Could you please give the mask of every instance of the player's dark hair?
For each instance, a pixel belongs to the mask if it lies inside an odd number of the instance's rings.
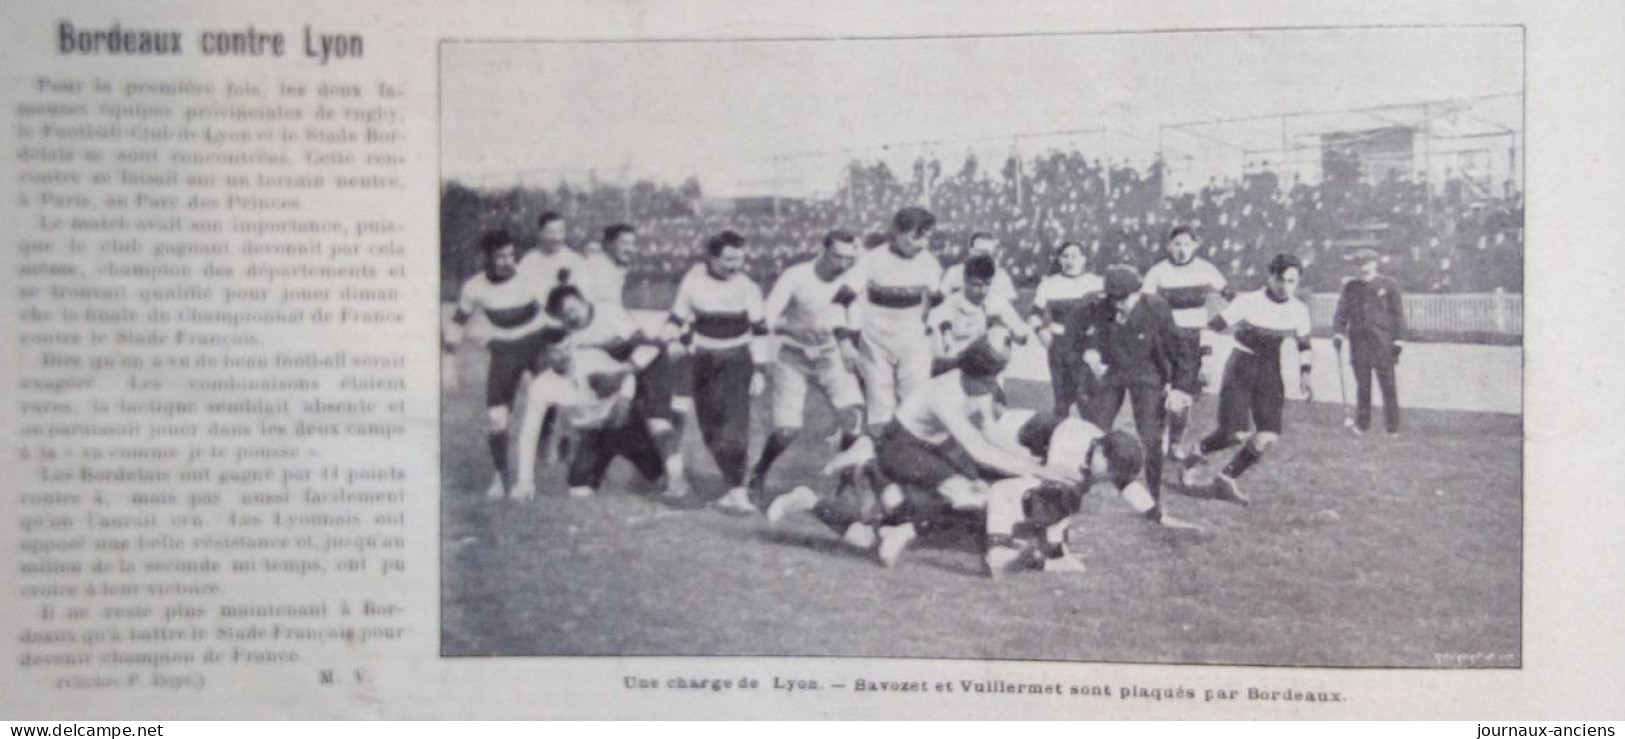
[[[482,253],[488,257],[496,251],[508,245],[517,243],[508,231],[499,229],[485,232],[480,239],[479,244]]]
[[[971,234],[967,242],[968,245],[973,245],[978,241],[984,239],[988,239],[990,240],[995,238],[991,233],[983,231],[978,231]]]
[[[975,379],[992,379],[1005,369],[1010,359],[1008,352],[1001,351],[990,342],[987,337],[983,336],[960,353],[958,366],[964,376]]]
[[[996,273],[997,269],[996,264],[991,256],[987,254],[974,254],[964,262],[964,279],[967,284],[970,280],[985,281],[991,281]]]
[[[1120,489],[1127,487],[1140,473],[1144,465],[1144,450],[1140,442],[1133,434],[1120,430],[1113,430],[1100,439],[1098,449],[1105,457],[1109,475],[1114,486]]]
[[[1041,459],[1047,457],[1052,436],[1063,419],[1055,414],[1045,411],[1038,411],[1017,430],[1017,442],[1029,451],[1032,455]]]
[[[631,224],[619,223],[606,227],[603,231],[602,240],[602,244],[606,246],[612,244],[620,238],[623,234],[635,232],[635,228]]]
[[[1166,242],[1170,243],[1182,235],[1188,235],[1194,240],[1200,240],[1193,226],[1183,224],[1173,227],[1167,234]]]
[[[922,236],[933,228],[936,223],[936,217],[928,210],[914,206],[909,206],[901,209],[895,215],[893,221],[894,230],[900,234],[907,234],[917,237]]]
[[[561,312],[566,300],[573,298],[586,300],[579,289],[573,285],[562,284],[553,288],[546,297],[545,309],[548,314],[556,316]]]
[[[726,248],[741,248],[745,246],[746,242],[745,238],[733,230],[726,230],[709,238],[706,242],[706,253],[712,257],[719,256]]]
[[[551,223],[559,220],[563,220],[564,216],[558,212],[549,210],[542,213],[538,219],[538,229],[543,230]]]
[[[1268,263],[1268,273],[1272,276],[1277,277],[1281,277],[1288,269],[1295,268],[1301,273],[1303,272],[1303,264],[1299,258],[1292,254],[1278,254]]]
[[[850,243],[856,241],[856,235],[841,229],[836,229],[828,232],[825,236],[822,243],[826,249],[831,247],[836,243]]]

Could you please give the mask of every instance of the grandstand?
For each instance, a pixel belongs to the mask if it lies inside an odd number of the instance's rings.
[[[1063,241],[1082,241],[1096,273],[1123,262],[1143,270],[1160,258],[1162,235],[1176,223],[1197,225],[1211,260],[1243,289],[1260,285],[1267,260],[1277,252],[1295,253],[1309,265],[1306,283],[1320,325],[1329,319],[1330,296],[1353,271],[1342,259],[1353,248],[1373,248],[1384,254],[1384,271],[1402,281],[1415,329],[1444,338],[1513,339],[1521,334],[1523,207],[1521,180],[1521,95],[1493,96],[1326,112],[1301,112],[1163,125],[1152,149],[1148,137],[1101,129],[1014,135],[1003,158],[989,159],[985,140],[888,144],[867,158],[847,158],[835,187],[823,195],[708,198],[696,176],[675,184],[620,177],[609,183],[590,173],[586,183],[559,172],[552,187],[537,183],[539,169],[501,189],[449,180],[443,188],[443,283],[448,295],[478,261],[469,246],[479,230],[498,226],[529,235],[539,212],[558,209],[569,218],[572,242],[584,246],[608,223],[631,222],[640,229],[640,248],[631,267],[632,303],[658,308],[707,235],[727,227],[742,232],[754,244],[750,272],[765,287],[784,266],[811,253],[824,231],[839,227],[879,236],[889,215],[905,204],[924,204],[940,216],[933,249],[946,264],[960,260],[971,231],[990,230],[1005,244],[1001,260],[1018,285],[1031,286],[1051,268],[1050,257]],[[1050,147],[1025,156],[1021,149],[1060,138],[1076,146],[1081,137],[1122,158],[1102,158],[1079,148]],[[944,161],[935,150],[964,145],[966,158]],[[1258,141],[1260,129],[1276,129],[1274,146]],[[864,152],[853,149],[817,154],[856,157]],[[1146,163],[1130,163],[1136,151]]]

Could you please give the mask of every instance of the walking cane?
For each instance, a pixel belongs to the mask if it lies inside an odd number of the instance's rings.
[[[1358,433],[1354,420],[1350,414],[1343,360],[1342,347],[1341,342],[1334,342],[1334,346],[1337,356],[1337,373],[1339,380],[1341,403],[1343,414],[1343,427]]]

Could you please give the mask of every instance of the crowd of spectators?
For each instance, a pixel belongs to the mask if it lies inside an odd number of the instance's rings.
[[[1052,255],[1064,241],[1082,242],[1095,272],[1121,262],[1145,269],[1162,257],[1162,237],[1174,224],[1194,224],[1204,243],[1204,254],[1241,288],[1261,285],[1267,262],[1278,252],[1293,252],[1306,262],[1308,289],[1333,292],[1352,270],[1339,257],[1358,248],[1373,248],[1384,255],[1384,270],[1412,292],[1522,292],[1523,196],[1509,185],[1492,194],[1468,179],[1454,178],[1433,187],[1398,177],[1374,183],[1352,171],[1315,182],[1285,181],[1265,167],[1236,180],[1214,180],[1193,191],[1167,195],[1160,161],[1143,168],[1086,159],[1080,152],[1053,151],[1027,161],[1007,159],[998,171],[986,171],[973,155],[951,173],[936,160],[917,160],[911,173],[899,178],[885,163],[852,162],[842,186],[828,199],[765,199],[706,200],[696,179],[676,187],[640,182],[630,187],[523,189],[489,192],[448,184],[443,198],[444,266],[452,277],[472,270],[466,247],[477,230],[498,226],[529,235],[539,212],[555,209],[568,215],[571,243],[589,249],[604,225],[627,221],[638,228],[639,248],[631,266],[632,280],[672,280],[697,259],[704,238],[724,228],[739,231],[753,245],[749,271],[765,286],[788,264],[814,251],[824,233],[835,227],[862,233],[871,244],[883,241],[891,214],[906,204],[923,204],[939,216],[932,249],[946,265],[962,260],[971,232],[990,231],[1003,243],[1001,261],[1018,285],[1031,285],[1051,269]]]

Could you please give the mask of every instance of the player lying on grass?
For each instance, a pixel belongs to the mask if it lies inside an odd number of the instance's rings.
[[[1029,476],[993,480],[988,484],[985,510],[968,514],[931,506],[928,499],[913,507],[916,523],[940,522],[944,518],[969,515],[978,518],[986,572],[993,576],[1022,571],[1081,572],[1084,564],[1068,549],[1067,541],[1083,497],[1098,485],[1109,485],[1142,515],[1154,505],[1147,490],[1138,480],[1145,454],[1134,435],[1117,430],[1106,435],[1086,421],[1022,409],[1003,414],[988,433],[989,441],[1006,450],[1027,456],[1055,471],[1077,470],[1083,479],[1077,484],[1058,483]],[[861,520],[852,510],[836,501],[822,500],[810,487],[803,486],[777,500],[768,508],[768,520],[775,523],[794,512],[808,512],[838,533],[847,544],[863,550],[879,549],[881,521]],[[894,562],[901,549],[880,551],[883,563]]]
[[[534,476],[536,450],[548,411],[556,409],[561,422],[568,425],[577,438],[569,462],[567,481],[571,497],[589,497],[596,491],[610,462],[617,456],[626,457],[646,480],[656,481],[666,476],[665,458],[651,430],[643,402],[639,402],[636,375],[650,364],[659,350],[646,346],[636,349],[626,361],[617,360],[601,348],[573,349],[569,330],[562,326],[549,326],[541,331],[541,347],[529,387],[519,435],[521,462],[513,497],[526,500],[536,495]],[[669,478],[668,495],[683,491],[681,476]]]
[[[794,511],[809,511],[840,534],[848,544],[865,549],[873,547],[883,565],[892,567],[916,535],[920,524],[958,512],[987,513],[991,504],[998,509],[987,520],[1002,537],[1000,547],[1015,546],[1016,525],[1027,516],[1014,514],[1007,504],[1025,497],[1014,492],[1044,485],[1077,486],[1085,476],[1078,466],[1047,465],[1023,446],[997,444],[988,434],[994,428],[992,390],[1010,355],[1001,329],[969,346],[961,357],[958,368],[938,376],[904,400],[895,417],[873,448],[874,463],[889,483],[880,496],[880,517],[868,521],[858,511],[834,501],[823,501],[804,486],[774,501],[768,508],[768,519],[775,522]],[[825,471],[838,472],[853,464],[864,463],[864,455],[855,452],[838,455]],[[1003,567],[1005,557],[994,557]],[[994,489],[1005,483],[1002,493]]]

